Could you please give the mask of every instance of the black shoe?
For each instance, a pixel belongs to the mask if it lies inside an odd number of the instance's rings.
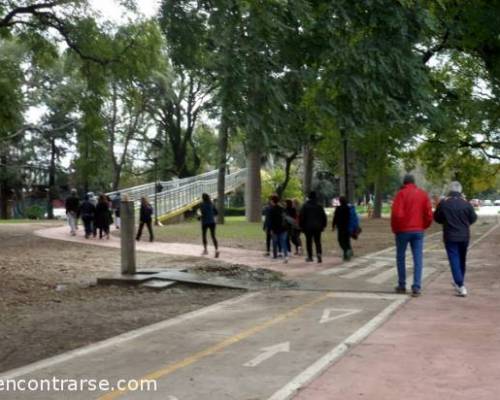
[[[322,263],[322,256],[320,255],[317,256],[317,261],[318,263]]]
[[[421,290],[416,288],[412,288],[412,297],[419,297],[421,294]]]
[[[407,291],[405,287],[402,287],[399,286],[395,287],[395,292],[399,294],[406,294]]]
[[[313,261],[312,257],[308,257],[304,260],[307,262],[313,262]]]

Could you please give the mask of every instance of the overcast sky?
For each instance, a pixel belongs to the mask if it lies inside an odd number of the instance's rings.
[[[98,11],[102,14],[104,18],[108,19],[114,22],[119,22],[122,20],[125,9],[119,5],[119,2],[112,0],[90,0],[90,3],[94,9]],[[147,17],[151,17],[157,13],[159,6],[160,0],[136,0],[139,9],[142,14]]]

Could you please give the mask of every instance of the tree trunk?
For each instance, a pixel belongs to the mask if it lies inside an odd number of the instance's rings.
[[[245,208],[246,218],[248,222],[261,222],[261,177],[260,173],[261,167],[261,155],[259,150],[253,149],[247,155],[247,180],[245,190]]]
[[[55,139],[51,137],[50,142],[50,146],[51,150],[49,170],[49,183],[48,187],[47,210],[47,219],[54,219],[53,208],[53,202],[55,195],[55,172],[56,174],[55,167],[55,162],[56,152]]]
[[[303,192],[306,197],[312,189],[313,170],[314,160],[314,156],[313,149],[311,145],[305,145],[303,149],[304,176],[303,179]]]
[[[9,193],[7,171],[7,157],[3,153],[0,160],[0,201],[1,205],[0,210],[0,219],[9,219],[8,210],[8,201]]]
[[[219,159],[217,186],[217,205],[218,209],[217,224],[224,224],[225,198],[225,185],[227,154],[229,135],[229,127],[226,119],[224,115],[222,117],[220,130],[219,135],[219,141],[218,145],[219,155],[218,153]]]
[[[283,183],[279,184],[276,191],[277,195],[281,198],[287,187],[289,183],[291,176],[291,167],[293,162],[297,157],[297,153],[295,152],[290,156],[285,158],[285,177]]]
[[[379,169],[380,172],[377,173],[375,184],[375,188],[374,207],[373,211],[372,218],[377,219],[381,218],[382,216],[382,173]]]

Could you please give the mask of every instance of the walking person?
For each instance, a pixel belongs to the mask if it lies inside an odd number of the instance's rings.
[[[268,200],[268,204],[264,207],[262,211],[263,219],[263,229],[266,235],[266,251],[264,255],[266,256],[270,256],[271,252],[272,237],[270,225],[269,220],[269,213],[272,207],[272,197],[276,195],[274,194],[270,196]],[[278,245],[279,256],[281,256],[281,247],[282,246]]]
[[[476,222],[477,216],[473,207],[470,203],[466,201],[462,195],[462,186],[459,182],[455,181],[450,183],[448,196],[439,202],[434,214],[434,220],[438,223],[443,225],[443,238],[453,278],[453,284],[458,296],[464,297],[467,296],[467,290],[465,286],[466,262],[466,258],[470,237],[470,225]]]
[[[109,233],[109,227],[111,223],[111,217],[108,199],[105,194],[101,194],[98,199],[97,205],[95,211],[94,226],[95,234],[99,229],[99,239],[103,239],[103,235],[108,239],[110,238]]]
[[[209,230],[215,250],[215,258],[219,258],[218,242],[216,238],[216,224],[215,217],[219,214],[216,208],[212,202],[210,196],[206,193],[202,193],[202,202],[200,208],[201,216],[200,216],[202,232],[202,240],[204,248],[202,255],[208,255],[207,244],[207,231]]]
[[[317,262],[322,263],[322,252],[321,235],[327,224],[327,217],[323,207],[317,203],[317,192],[311,191],[308,197],[308,201],[303,206],[300,212],[299,219],[299,224],[306,237],[307,262],[313,262],[312,249],[312,242],[314,241],[316,250]]]
[[[269,211],[269,227],[272,238],[273,250],[273,259],[278,259],[278,248],[281,248],[283,255],[283,262],[288,264],[288,250],[287,246],[288,228],[285,218],[285,209],[279,205],[279,198],[276,194],[271,197],[271,207]]]
[[[343,252],[343,260],[348,261],[352,258],[351,235],[350,229],[351,223],[351,210],[346,198],[347,197],[341,196],[339,199],[340,205],[336,207],[332,223],[332,230],[337,229],[337,237],[339,245]]]
[[[141,197],[141,202],[139,220],[139,226],[136,238],[137,241],[140,241],[144,225],[146,225],[148,229],[149,234],[150,242],[153,242],[154,238],[152,226],[152,219],[153,209],[146,197]]]
[[[119,192],[118,191],[112,200],[112,210],[114,211],[115,221],[115,228],[118,229],[120,228],[120,221],[121,223],[120,216],[121,196]]]
[[[84,225],[85,234],[85,238],[88,239],[93,232],[93,224],[95,215],[96,207],[90,202],[88,194],[86,195],[80,207],[80,214],[82,221]]]
[[[414,176],[408,174],[404,178],[402,187],[395,197],[392,207],[391,216],[391,224],[392,230],[395,235],[398,279],[398,284],[395,289],[397,293],[406,293],[406,270],[405,259],[407,246],[410,244],[413,257],[414,269],[414,273],[412,289],[412,295],[416,297],[421,294],[422,284],[423,260],[424,231],[431,225],[433,218],[431,202],[428,194],[416,186]]]
[[[295,245],[295,255],[302,255],[302,243],[300,238],[299,215],[298,210],[296,206],[292,200],[288,199],[284,202],[286,203],[285,213],[285,217],[288,224],[288,233],[287,246],[288,252],[292,252],[291,244]]]
[[[79,216],[80,206],[80,201],[77,195],[76,189],[71,189],[70,196],[66,199],[65,204],[67,218],[70,229],[70,234],[73,236],[76,236],[77,222]]]

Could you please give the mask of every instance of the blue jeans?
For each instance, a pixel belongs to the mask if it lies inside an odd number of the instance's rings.
[[[453,279],[456,285],[460,287],[464,285],[464,282],[466,270],[466,258],[469,241],[461,242],[456,242],[446,241],[445,246],[447,253],[452,273]]]
[[[414,267],[414,276],[412,289],[421,290],[421,285],[423,266],[423,252],[424,234],[421,230],[420,232],[405,232],[396,234],[396,252],[398,276],[398,285],[401,289],[406,287],[406,273],[405,256],[408,243],[410,243],[413,257]]]
[[[285,231],[277,234],[275,233],[272,234],[273,250],[273,257],[275,258],[277,257],[278,247],[280,247],[280,248],[283,252],[284,257],[288,257],[288,248],[287,244],[288,238],[288,233],[289,232]]]

